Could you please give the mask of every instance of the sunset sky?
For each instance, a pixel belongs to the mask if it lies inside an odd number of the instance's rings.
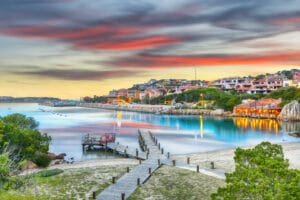
[[[259,0],[255,1],[231,0],[158,0],[5,0],[1,0],[0,13],[0,96],[51,96],[63,98],[76,98],[89,95],[102,95],[114,88],[130,87],[132,84],[145,82],[151,78],[179,78],[194,79],[194,68],[197,68],[197,79],[213,80],[222,77],[276,72],[285,69],[300,68],[300,0]]]

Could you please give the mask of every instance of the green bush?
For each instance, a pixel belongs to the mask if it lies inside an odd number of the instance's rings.
[[[39,125],[34,119],[21,114],[11,114],[13,115],[8,115],[4,117],[0,117],[0,152],[4,150],[7,146],[10,150],[10,154],[18,155],[18,157],[23,159],[32,160],[36,152],[48,153],[49,148],[49,144],[52,138],[47,135],[41,133],[35,128]],[[15,161],[20,162],[20,158]]]
[[[37,152],[34,157],[33,162],[37,164],[40,167],[46,167],[50,164],[51,160],[51,159],[47,154],[43,153]]]
[[[226,174],[226,180],[227,186],[219,188],[217,192],[211,195],[212,200],[227,199],[247,199],[251,200],[262,199],[270,200],[293,199],[299,199],[300,195],[299,184],[300,186],[300,170],[289,169],[289,164],[287,160],[285,160],[282,147],[279,145],[268,142],[263,142],[252,149],[244,149],[238,148],[236,149],[234,158],[235,164],[235,171],[232,173]]]
[[[52,169],[50,170],[44,170],[37,173],[38,176],[43,177],[48,177],[57,175],[64,172],[63,171],[62,169]]]

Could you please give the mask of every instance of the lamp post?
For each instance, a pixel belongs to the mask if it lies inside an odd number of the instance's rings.
[[[204,104],[203,95],[203,93],[200,93],[199,95],[201,99],[201,106],[203,109]]]

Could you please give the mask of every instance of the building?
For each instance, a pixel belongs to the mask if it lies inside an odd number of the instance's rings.
[[[262,79],[256,80],[255,79],[252,83],[252,86],[248,93],[255,94],[259,93],[264,94],[270,93],[270,92],[278,89],[282,87],[283,87],[283,78],[274,76],[272,77],[267,77]]]
[[[252,80],[251,78],[245,78],[235,77],[233,78],[225,78],[214,81],[212,85],[217,88],[224,90],[230,90],[234,89],[234,90],[238,88],[240,91],[244,91],[249,86],[250,88]]]
[[[137,99],[139,98],[139,95],[140,91],[138,90],[132,89],[128,89],[127,96],[128,98],[132,98]]]
[[[263,99],[252,101],[245,103],[240,104],[234,107],[233,113],[237,116],[251,117],[266,118],[275,118],[280,114],[281,110],[280,103],[281,103],[281,99],[263,98]]]

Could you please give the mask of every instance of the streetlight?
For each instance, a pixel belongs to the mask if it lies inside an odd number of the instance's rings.
[[[200,93],[199,95],[201,99],[201,106],[203,109],[204,104],[203,95],[203,93]]]

